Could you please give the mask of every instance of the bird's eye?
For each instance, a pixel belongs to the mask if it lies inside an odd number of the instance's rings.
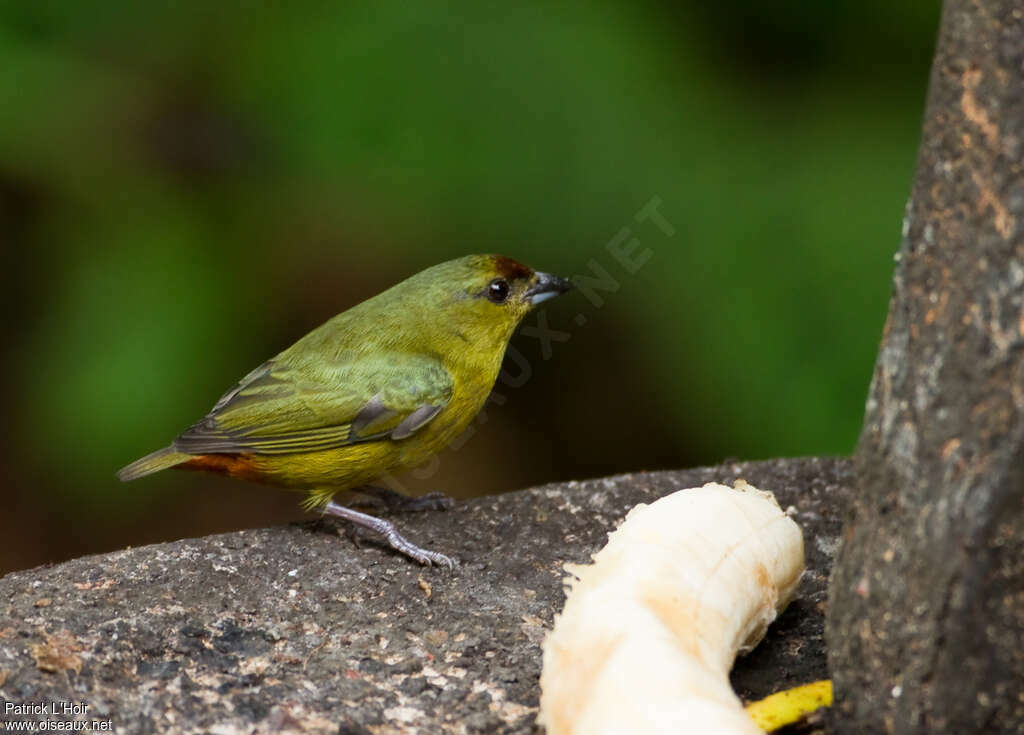
[[[487,289],[487,298],[495,304],[502,304],[508,299],[510,288],[507,281],[499,278],[491,281]]]

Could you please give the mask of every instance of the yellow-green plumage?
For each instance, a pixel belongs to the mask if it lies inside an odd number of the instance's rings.
[[[459,435],[482,407],[496,379],[506,347],[515,327],[535,303],[569,288],[564,280],[539,273],[503,256],[480,255],[450,261],[424,271],[333,318],[255,370],[224,395],[209,414],[178,437],[169,447],[139,460],[118,473],[125,481],[173,466],[209,470],[308,492],[310,506],[325,505],[337,491],[363,485],[378,477],[420,464]]]

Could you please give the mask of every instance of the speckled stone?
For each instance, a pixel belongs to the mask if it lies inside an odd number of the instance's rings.
[[[451,511],[401,515],[397,520],[408,537],[463,560],[455,572],[422,568],[366,537],[358,549],[342,527],[328,520],[153,545],[10,574],[0,580],[0,719],[48,719],[3,715],[4,702],[64,702],[89,704],[86,719],[109,719],[116,733],[369,733],[534,733],[542,639],[564,601],[562,564],[586,562],[634,504],[713,480],[730,484],[739,477],[774,493],[804,529],[809,567],[797,599],[771,629],[760,647],[738,663],[732,680],[742,696],[754,699],[780,688],[824,677],[823,618],[827,577],[852,479],[846,459],[793,459],[670,472],[640,473],[543,487],[460,503]]]

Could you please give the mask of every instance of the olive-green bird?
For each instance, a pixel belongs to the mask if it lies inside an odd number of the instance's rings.
[[[132,463],[117,474],[125,482],[171,467],[210,471],[309,493],[305,505],[343,518],[382,534],[393,548],[424,564],[454,564],[448,556],[416,546],[401,536],[393,524],[332,502],[337,491],[352,489],[393,501],[396,493],[366,485],[374,479],[418,465],[458,436],[483,406],[498,375],[506,347],[515,328],[532,307],[571,288],[567,280],[531,269],[504,256],[474,255],[436,265],[334,317],[244,377],[216,403],[210,412],[164,448]]]

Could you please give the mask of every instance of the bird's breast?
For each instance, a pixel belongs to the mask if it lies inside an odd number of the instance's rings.
[[[410,437],[397,442],[400,448],[402,469],[420,464],[432,455],[442,450],[463,433],[480,412],[487,400],[494,382],[493,377],[489,380],[479,374],[471,379],[456,382],[452,397],[447,406],[429,423]]]

